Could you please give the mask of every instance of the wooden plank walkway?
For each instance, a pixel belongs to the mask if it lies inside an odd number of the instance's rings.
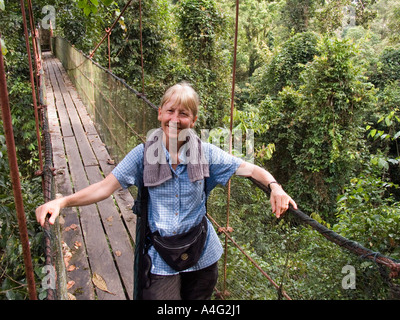
[[[131,210],[133,199],[129,192],[121,189],[116,192],[109,198],[96,204],[75,208],[67,208],[62,211],[59,219],[62,249],[64,258],[66,280],[69,296],[73,295],[78,300],[111,300],[132,299],[133,293],[133,259],[136,220]],[[55,170],[55,190],[58,194],[69,195],[103,179],[115,167],[109,163],[111,157],[101,140],[84,106],[61,64],[50,52],[43,52],[43,59],[46,81],[47,109],[53,154],[53,162]],[[109,292],[102,291],[93,284],[92,278],[95,273],[104,279]]]

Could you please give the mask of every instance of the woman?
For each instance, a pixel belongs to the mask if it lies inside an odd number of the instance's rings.
[[[148,224],[153,237],[153,244],[147,252],[151,260],[150,281],[148,288],[143,290],[143,299],[210,299],[218,276],[217,262],[222,254],[222,247],[214,229],[209,221],[205,218],[207,194],[218,184],[225,185],[233,174],[246,177],[252,177],[271,189],[270,199],[273,211],[278,218],[287,210],[290,204],[296,209],[296,203],[288,196],[270,173],[259,167],[228,154],[212,144],[204,143],[192,132],[198,116],[199,96],[188,83],[180,83],[168,89],[162,99],[158,112],[158,119],[162,126],[149,135],[146,144],[142,144],[134,148],[103,181],[92,185],[72,195],[51,201],[37,208],[36,213],[37,220],[42,226],[48,213],[50,215],[49,223],[53,225],[61,209],[67,207],[88,205],[105,199],[118,189],[132,186],[147,187],[148,193]],[[158,244],[173,238],[193,234],[201,225],[203,229],[202,236],[202,243],[195,249],[199,251],[192,262],[190,254],[180,254],[178,260],[183,263],[189,262],[182,271],[179,266],[170,261],[170,253]]]

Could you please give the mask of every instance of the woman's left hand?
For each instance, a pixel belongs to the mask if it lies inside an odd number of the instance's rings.
[[[275,213],[276,217],[279,218],[289,209],[289,204],[291,204],[295,210],[296,208],[297,210],[297,205],[295,201],[286,193],[280,185],[276,184],[272,184],[270,185],[271,191],[270,200],[272,208],[273,213]]]
[[[237,175],[246,177],[250,177],[271,188],[270,201],[272,206],[272,210],[275,214],[278,219],[281,215],[288,210],[290,203],[294,209],[297,209],[297,205],[294,200],[290,197],[276,181],[270,173],[264,169],[251,163],[247,162],[243,162],[239,167],[236,172]]]

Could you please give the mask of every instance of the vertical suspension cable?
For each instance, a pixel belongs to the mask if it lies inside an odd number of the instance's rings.
[[[36,32],[34,19],[33,12],[32,4],[31,0],[27,0],[28,2],[28,9],[30,26],[32,39],[32,46],[34,58],[35,70],[36,87],[37,91],[36,93],[38,98],[39,96],[39,85],[40,87],[39,78],[39,70],[40,68],[39,63],[40,59],[39,55],[38,44],[36,37]]]
[[[110,35],[111,35],[110,30],[109,28],[106,28],[106,32],[108,36],[107,35],[108,43],[108,69],[111,73],[111,55],[110,40],[111,42]]]
[[[142,86],[142,92],[143,96],[145,94],[144,89],[144,67],[143,50],[143,46],[142,27],[142,2],[143,1],[139,0],[139,20],[140,38],[140,44],[141,62],[141,68]]]
[[[21,191],[21,187],[16,152],[12,123],[6,79],[3,56],[1,53],[1,41],[0,43],[0,101],[2,118],[6,141],[8,158],[10,169],[10,173],[17,217],[20,239],[22,245],[22,249],[26,275],[28,287],[28,291],[30,300],[37,300],[35,282],[28,235],[26,219],[23,202]]]
[[[232,154],[232,147],[233,141],[232,140],[233,123],[234,101],[235,91],[236,65],[237,47],[238,28],[239,12],[239,0],[236,0],[236,18],[235,23],[234,46],[233,66],[232,71],[232,84],[231,95],[230,118],[229,143],[229,153]],[[226,295],[228,294],[226,285],[227,275],[227,253],[228,237],[229,236],[225,235],[225,239],[224,270],[224,285],[223,294]],[[226,227],[226,231],[231,230],[229,223],[229,214],[230,216],[229,209],[230,205],[231,183],[229,179],[227,187],[227,194]]]
[[[33,73],[33,69],[31,57],[31,52],[30,48],[28,31],[27,26],[27,22],[25,10],[24,0],[20,0],[21,6],[21,11],[22,13],[24,30],[26,46],[29,65],[30,75],[30,79],[32,92],[32,96],[34,108],[34,112],[36,127],[36,134],[38,145],[40,172],[43,172],[42,148],[41,143],[41,139],[39,127],[39,118],[37,102],[35,85]]]

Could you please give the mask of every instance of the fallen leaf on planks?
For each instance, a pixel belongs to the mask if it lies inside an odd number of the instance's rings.
[[[78,225],[74,224],[71,224],[70,227],[73,231],[74,230],[78,228]]]
[[[68,267],[69,265],[69,261],[70,261],[72,257],[72,253],[70,249],[67,244],[63,241],[62,242],[62,248],[63,258],[65,265],[65,267]]]
[[[95,286],[99,289],[105,292],[109,293],[113,295],[115,295],[115,294],[109,291],[106,284],[105,280],[98,274],[97,273],[93,273],[92,281]]]
[[[79,226],[75,224],[71,224],[71,225],[65,228],[64,231],[68,232],[68,231],[72,230],[76,230],[78,227]]]
[[[82,243],[78,241],[75,241],[74,246],[75,249],[80,249],[78,248],[82,246]]]
[[[71,280],[67,283],[67,290],[68,290],[74,286],[75,285],[75,281]]]
[[[68,273],[69,272],[73,271],[77,269],[75,265],[69,265],[67,269]]]

